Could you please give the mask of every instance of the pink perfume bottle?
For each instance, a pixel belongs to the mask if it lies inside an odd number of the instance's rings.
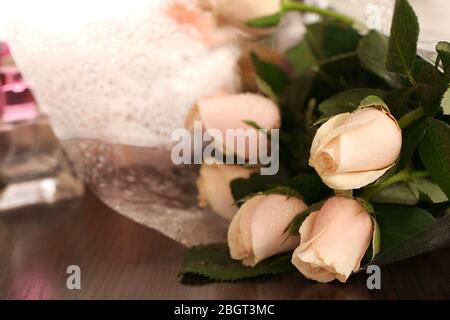
[[[85,190],[83,184],[71,168],[52,131],[47,117],[39,112],[37,104],[28,85],[23,79],[20,72],[14,63],[6,44],[0,42],[0,211],[42,203],[52,203],[57,201],[81,196]]]

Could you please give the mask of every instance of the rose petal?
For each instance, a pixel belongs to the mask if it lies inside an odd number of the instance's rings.
[[[385,168],[389,166],[396,161],[400,153],[402,142],[402,137],[401,132],[394,121],[382,111],[374,108],[365,108],[355,112],[344,122],[344,126],[358,125],[358,127],[351,130],[346,130],[340,135],[339,142],[339,155],[338,166],[336,173],[363,171],[372,171]]]
[[[363,172],[353,172],[336,174],[326,175],[322,175],[321,177],[324,183],[331,188],[337,190],[347,190],[358,189],[363,187],[375,181],[385,174],[388,170],[396,164],[394,164],[386,168],[380,170]]]
[[[260,95],[247,93],[248,94],[238,94],[215,97],[201,98],[197,103],[203,124],[206,129],[216,129],[221,131],[223,140],[216,138],[215,145],[222,149],[227,139],[226,133],[227,129],[233,129],[235,135],[239,138],[228,137],[233,145],[226,145],[224,154],[235,154],[242,158],[247,159],[251,154],[251,159],[257,159],[259,145],[271,145],[262,140],[267,140],[267,135],[259,135],[257,130],[243,121],[249,120],[254,122],[263,129],[274,129],[280,127],[281,121],[279,108],[269,99]],[[238,142],[242,136],[245,137],[245,141],[244,150],[239,150],[239,146]],[[235,130],[240,130],[243,132],[239,133]]]
[[[205,206],[207,201],[215,213],[217,213],[227,219],[231,219],[238,210],[231,192],[230,183],[233,180],[237,178],[248,178],[253,171],[238,165],[215,164],[209,165],[205,164],[201,166],[199,178],[197,184],[199,188],[199,199],[201,205]]]
[[[253,252],[255,257],[254,262],[255,264],[266,258],[276,254],[294,249],[298,243],[298,237],[294,236],[289,236],[284,232],[286,228],[295,216],[307,208],[306,204],[302,201],[294,197],[289,198],[284,195],[275,194],[266,197],[260,202],[253,215],[251,224]]]
[[[276,194],[254,196],[243,204],[231,222],[228,232],[228,242],[232,259],[242,260],[243,264],[253,266],[262,260],[271,256],[294,249],[298,243],[300,237],[296,236],[289,236],[285,231],[286,227],[298,213],[304,211],[307,207],[303,201],[297,198]]]
[[[281,121],[278,106],[274,104],[271,100],[260,95],[247,93],[248,94],[238,94],[215,97],[206,97],[198,100],[198,106],[202,121],[207,129],[220,129],[224,134],[226,129],[250,129],[251,127],[242,121],[249,120],[256,122],[261,127],[267,129],[279,128]]]
[[[325,283],[329,282],[335,279],[335,275],[329,272],[325,269],[320,266],[309,263],[302,260],[299,255],[301,251],[298,247],[294,252],[292,258],[292,263],[306,278],[320,282]]]
[[[251,217],[254,211],[254,208],[257,207],[258,203],[257,197],[254,197],[242,205],[234,217],[230,224],[227,235],[228,239],[228,245],[230,250],[230,254],[232,258],[236,260],[240,260],[244,259],[253,254],[251,246],[251,238],[250,225]]]
[[[373,229],[373,222],[369,215],[362,205],[354,199],[342,197],[333,197],[325,202],[321,209],[313,213],[304,221],[300,229],[301,242],[294,252],[292,262],[306,277],[321,282],[327,282],[337,279],[342,282],[346,282],[352,271],[358,270],[362,258],[370,243]]]
[[[226,0],[209,0],[214,13],[227,20],[234,23],[244,23],[248,21],[259,17],[268,16],[276,13],[280,10],[281,2],[280,0],[232,0],[234,1]]]
[[[333,209],[340,213],[330,220],[326,218],[328,222],[326,230],[311,244],[311,246],[325,266],[333,266],[337,273],[344,275],[347,280],[352,271],[359,267],[359,263],[371,241],[373,224],[372,220],[360,203],[352,199],[340,197],[335,197],[338,201],[337,208]],[[322,215],[318,215],[317,221],[320,221]]]
[[[338,133],[334,133],[330,134],[331,131],[341,126],[350,115],[350,113],[343,113],[333,117],[319,127],[313,140],[310,152],[314,156],[318,151],[323,149],[326,145],[338,135]]]

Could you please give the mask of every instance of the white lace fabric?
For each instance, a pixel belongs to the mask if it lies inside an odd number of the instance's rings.
[[[178,24],[162,12],[169,0],[102,1],[15,0],[9,7],[6,28],[6,35],[16,61],[30,84],[43,111],[49,113],[56,133],[60,139],[80,138],[85,139],[98,139],[112,143],[151,147],[168,143],[173,130],[182,127],[188,109],[192,107],[199,96],[212,93],[220,89],[235,90],[239,82],[234,66],[238,55],[238,48],[232,45],[208,47],[185,26]]]

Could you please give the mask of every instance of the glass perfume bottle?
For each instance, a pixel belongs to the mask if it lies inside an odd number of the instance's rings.
[[[0,211],[30,205],[42,203],[52,203],[57,201],[82,196],[84,189],[83,184],[73,171],[68,161],[54,136],[47,117],[40,113],[31,91],[15,65],[5,44],[0,43],[0,193]]]

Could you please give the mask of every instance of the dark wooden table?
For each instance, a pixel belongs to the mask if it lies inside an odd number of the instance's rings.
[[[33,207],[0,214],[0,299],[7,299],[385,299],[408,298],[450,298],[450,248],[397,263],[382,268],[382,289],[369,291],[366,287],[367,274],[354,275],[347,283],[318,284],[302,278],[298,273],[255,282],[208,284],[195,282],[189,286],[177,282],[177,272],[187,249],[155,231],[135,223],[108,208],[89,192],[82,200],[67,202],[48,207]],[[69,265],[78,265],[81,269],[81,290],[69,290],[66,286],[66,270]]]

